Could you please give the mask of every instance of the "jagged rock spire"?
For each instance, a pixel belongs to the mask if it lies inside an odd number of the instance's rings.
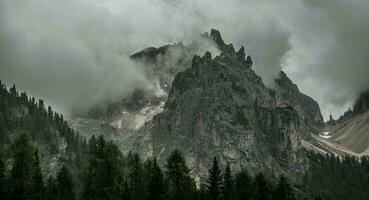
[[[245,51],[244,46],[242,46],[237,53],[238,58],[243,59],[245,59]]]
[[[250,56],[247,56],[246,62],[246,66],[249,68],[251,68],[253,66],[253,62]]]
[[[208,51],[204,54],[203,59],[206,60],[211,60],[212,58],[212,56],[210,52]]]
[[[217,44],[220,49],[224,47],[225,45],[225,44],[219,31],[214,29],[211,29],[210,36],[211,39]]]
[[[200,56],[196,55],[194,55],[192,62],[192,67],[197,66],[200,62],[201,64],[202,60]]]
[[[238,59],[242,64],[242,66],[245,66],[246,65],[245,54],[245,50],[243,45],[236,54]]]

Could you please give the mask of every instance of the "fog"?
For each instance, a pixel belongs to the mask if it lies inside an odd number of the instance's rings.
[[[255,64],[254,68],[268,87],[273,87],[274,81],[280,70],[284,70],[303,92],[313,97],[320,105],[325,118],[331,113],[336,117],[349,107],[360,92],[369,88],[369,19],[369,2],[364,0],[283,0],[279,1],[267,0],[83,0],[66,0],[62,1],[52,0],[0,0],[0,79],[9,84],[16,83],[19,88],[27,91],[34,96],[42,98],[62,112],[66,114],[76,110],[85,110],[92,106],[105,101],[115,101],[129,94],[136,88],[153,88],[151,81],[146,77],[142,67],[129,60],[129,55],[146,47],[162,45],[179,41],[189,42],[197,38],[199,34],[214,28],[219,29],[227,43],[232,42],[238,48],[244,45],[247,53],[252,56]]]

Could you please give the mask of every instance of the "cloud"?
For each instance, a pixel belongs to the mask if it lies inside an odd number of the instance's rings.
[[[301,89],[319,101],[326,120],[331,112],[336,118],[352,105],[357,96],[363,91],[369,89],[369,59],[368,55],[369,49],[369,12],[369,2],[361,0],[346,1],[342,0],[305,0],[295,5],[296,12],[301,14],[290,13],[290,20],[286,20],[290,25],[290,29],[293,34],[292,42],[293,46],[286,70],[290,72],[290,76],[297,82]]]
[[[179,41],[190,42],[198,39],[201,32],[208,31],[214,27],[224,31],[228,38],[232,38],[242,30],[237,29],[231,31],[230,27],[236,27],[240,20],[245,14],[239,6],[240,2],[233,0],[227,3],[222,1],[189,1],[137,0],[133,1],[125,0],[67,0],[63,1],[51,0],[32,0],[28,1],[20,0],[0,0],[0,78],[9,84],[16,83],[19,88],[29,92],[34,96],[44,99],[60,111],[70,114],[75,111],[84,111],[93,106],[105,101],[113,101],[128,95],[136,88],[143,88],[152,87],[142,67],[129,60],[129,55],[148,46],[156,46]],[[258,36],[258,32],[268,32],[267,36],[282,38],[277,34],[272,34],[279,31],[277,26],[261,25],[250,23],[241,27],[250,27],[247,36],[253,37]],[[265,41],[262,47],[250,42],[250,51],[256,50],[269,57],[267,64],[263,64],[264,60],[256,56],[256,62],[260,69],[280,60],[272,57],[282,54],[262,50],[268,45]],[[262,41],[261,37],[258,38],[250,41]],[[206,50],[200,49],[197,53],[201,54]],[[220,9],[224,7],[230,9]],[[230,20],[226,19],[231,16]]]
[[[146,87],[150,84],[146,80],[139,66],[129,60],[125,53],[123,37],[126,30],[119,28],[119,19],[111,15],[107,11],[85,1],[74,2],[69,0],[63,1],[48,1],[44,0],[24,1],[14,0],[16,1],[0,1],[0,78],[9,83],[16,83],[20,89],[26,90],[35,96],[43,98],[49,103],[61,111],[69,114],[73,111],[83,111],[100,102],[120,98],[138,87]]]
[[[255,64],[254,68],[268,86],[273,86],[273,80],[282,68],[297,83],[301,90],[320,102],[325,118],[331,113],[336,117],[352,104],[357,95],[369,87],[369,55],[369,27],[368,14],[369,2],[365,0],[283,0],[279,1],[269,0],[128,0],[66,0],[62,1],[52,0],[0,0],[0,78],[9,83],[15,82],[19,87],[35,95],[43,98],[64,112],[75,110],[83,110],[102,101],[116,100],[128,94],[135,88],[143,88],[152,87],[152,81],[147,79],[144,68],[130,61],[127,56],[148,46],[158,46],[179,41],[187,43],[196,39],[200,33],[215,28],[220,30],[226,42],[231,42],[238,48],[244,45],[247,53],[252,56]]]

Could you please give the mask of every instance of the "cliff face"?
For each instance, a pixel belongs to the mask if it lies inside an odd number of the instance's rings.
[[[163,110],[135,134],[123,141],[123,145],[131,147],[126,149],[142,152],[149,156],[154,155],[162,159],[175,149],[180,149],[185,155],[195,173],[203,173],[210,164],[213,156],[217,156],[221,164],[230,163],[232,167],[238,169],[245,167],[253,171],[257,171],[266,169],[289,172],[298,172],[304,168],[304,154],[300,139],[309,137],[311,131],[315,131],[315,126],[319,126],[323,123],[318,104],[313,100],[305,95],[300,93],[296,85],[282,72],[277,81],[277,89],[267,89],[260,78],[255,74],[252,68],[252,59],[245,54],[243,47],[236,52],[231,44],[225,44],[218,31],[212,30],[210,34],[204,36],[213,40],[221,51],[220,55],[213,58],[209,52],[205,53],[202,57],[194,56],[191,65],[184,71],[177,73],[170,88],[168,97]]]
[[[277,101],[284,102],[288,102],[292,105],[294,105],[294,107],[300,114],[301,119],[308,129],[312,129],[309,131],[315,131],[324,124],[323,117],[322,117],[318,103],[310,97],[300,92],[296,84],[293,83],[283,71],[282,71],[279,76],[276,80],[276,87]]]

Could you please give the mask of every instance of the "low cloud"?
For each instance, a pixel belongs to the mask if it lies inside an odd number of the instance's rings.
[[[369,50],[369,25],[368,18],[369,2],[364,0],[283,0],[279,1],[267,0],[137,0],[67,0],[63,1],[51,0],[0,0],[0,78],[8,83],[15,83],[21,88],[57,107],[61,112],[68,113],[74,110],[84,110],[103,101],[111,101],[124,97],[136,88],[152,88],[152,81],[148,80],[143,67],[131,62],[128,57],[133,53],[146,47],[163,45],[180,41],[188,43],[196,39],[200,33],[216,28],[220,30],[226,42],[233,42],[236,48],[245,46],[247,54],[251,55],[255,64],[254,69],[262,77],[265,84],[272,87],[274,79],[282,68],[297,83],[301,90],[320,102],[325,118],[331,113],[336,117],[349,107],[359,93],[369,87],[369,58],[367,54]]]

